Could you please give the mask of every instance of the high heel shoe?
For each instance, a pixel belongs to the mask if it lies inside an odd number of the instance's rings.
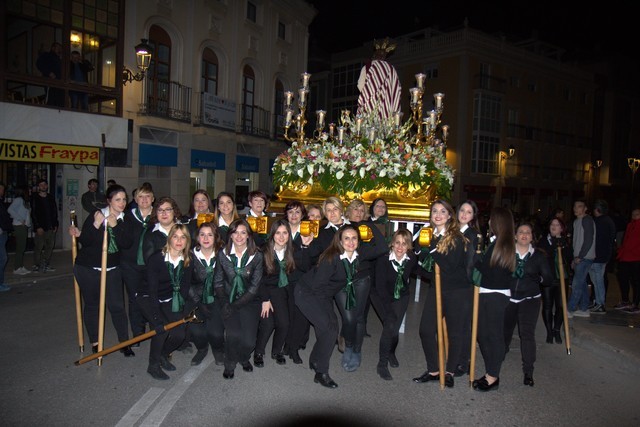
[[[130,346],[127,346],[119,350],[125,357],[134,357],[135,355],[134,351],[132,350]]]

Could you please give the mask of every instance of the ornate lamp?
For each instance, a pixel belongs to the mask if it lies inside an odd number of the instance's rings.
[[[147,39],[141,39],[141,43],[135,46],[136,58],[137,66],[140,71],[135,74],[130,70],[124,67],[122,76],[124,86],[129,82],[137,81],[141,81],[144,79],[146,71],[149,67],[153,51],[149,45]]]

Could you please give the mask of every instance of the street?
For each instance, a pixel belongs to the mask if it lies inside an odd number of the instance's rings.
[[[0,311],[2,351],[0,355],[1,382],[0,417],[4,426],[159,426],[216,425],[233,426],[257,425],[276,426],[319,425],[388,426],[463,425],[523,426],[538,425],[593,426],[600,425],[633,426],[640,424],[638,370],[629,371],[624,365],[574,344],[568,356],[563,345],[545,343],[542,322],[538,323],[537,337],[538,347],[534,387],[523,386],[520,365],[519,340],[515,337],[502,369],[500,389],[494,392],[482,393],[470,389],[467,376],[456,378],[455,388],[440,390],[438,383],[414,384],[411,379],[425,372],[425,364],[417,328],[423,304],[411,302],[397,352],[400,368],[390,368],[394,381],[384,381],[376,375],[377,348],[381,325],[372,309],[369,318],[370,338],[365,339],[362,365],[358,371],[347,374],[340,366],[340,352],[334,351],[330,373],[339,386],[335,391],[315,384],[307,362],[313,335],[306,350],[300,351],[305,364],[280,366],[267,356],[264,367],[247,374],[238,366],[234,380],[222,379],[222,366],[215,366],[211,352],[200,366],[190,367],[191,354],[175,352],[171,361],[178,367],[165,382],[153,380],[146,372],[149,341],[143,342],[132,359],[117,352],[105,357],[101,367],[94,361],[78,366],[73,362],[90,353],[88,342],[83,356],[78,352],[73,287],[70,276],[20,285],[0,296]],[[105,348],[117,343],[108,315],[106,317]],[[484,374],[481,354],[478,350],[476,376]]]

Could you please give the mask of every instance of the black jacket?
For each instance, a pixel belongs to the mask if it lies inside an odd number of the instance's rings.
[[[390,261],[388,255],[378,257],[376,261],[375,270],[375,285],[377,293],[384,303],[387,304],[394,301],[394,293],[397,273],[393,266],[392,261]],[[409,282],[411,277],[418,269],[417,256],[412,253],[408,253],[409,259],[404,269],[403,276],[404,287],[400,293],[401,297],[410,294]]]
[[[147,280],[148,288],[145,294],[149,295],[151,303],[155,306],[159,301],[171,299],[173,295],[173,291],[169,272],[165,260],[165,255],[161,252],[155,252],[147,261]],[[183,275],[180,282],[180,293],[186,302],[189,295],[189,290],[192,279],[193,269],[193,259],[188,266],[183,268]]]
[[[572,260],[572,251],[568,239],[564,237],[557,239],[547,235],[537,241],[536,248],[545,255],[552,275],[552,281],[551,285],[559,285],[560,283],[559,269],[557,264],[557,249],[559,245],[561,247],[561,251],[563,263],[563,267],[565,274],[565,279],[568,279],[570,271],[570,264]]]
[[[57,229],[58,225],[58,211],[54,197],[48,192],[44,198],[38,194],[35,194],[31,199],[32,203],[32,207],[31,211],[33,231],[41,228],[45,231]],[[93,217],[90,215],[91,221],[93,221]]]
[[[241,306],[253,301],[260,301],[259,290],[263,274],[263,256],[260,251],[256,251],[245,267],[243,275],[246,288],[244,294],[239,296],[232,304],[232,306]],[[229,299],[232,289],[233,280],[236,275],[233,263],[227,254],[225,249],[221,249],[216,256],[218,266],[215,271],[214,280],[214,287],[216,300],[222,305],[230,303]]]
[[[536,251],[525,261],[524,268],[524,276],[520,278],[512,276],[510,287],[511,293],[511,300],[516,301],[540,295],[540,285],[547,286],[551,286],[553,282],[553,276],[547,260],[544,253],[540,251]]]
[[[102,249],[104,238],[104,223],[97,230],[94,226],[94,215],[89,215],[85,220],[83,224],[81,234],[78,239],[80,246],[75,262],[80,265],[92,268],[95,267],[101,267],[102,253]],[[133,233],[131,223],[125,219],[119,220],[117,225],[112,228],[118,251],[107,255],[107,268],[115,267],[119,266],[121,259],[122,251],[127,249],[131,246],[133,239]]]

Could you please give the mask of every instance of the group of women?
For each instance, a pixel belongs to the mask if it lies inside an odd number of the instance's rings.
[[[292,201],[285,206],[283,215],[272,219],[268,233],[253,231],[254,217],[267,216],[268,198],[261,190],[249,193],[249,214],[241,219],[232,195],[222,191],[213,202],[205,190],[195,191],[188,214],[183,217],[176,202],[168,196],[156,201],[151,186],[145,183],[135,191],[135,205],[128,205],[125,188],[115,184],[106,190],[108,206],[92,214],[80,228],[73,226],[68,230],[81,245],[73,269],[84,300],[84,321],[94,351],[98,350],[99,285],[102,267],[103,235],[107,237],[106,300],[119,341],[128,341],[129,324],[134,337],[149,329],[158,332],[151,338],[148,372],[155,379],[168,380],[167,371],[175,371],[170,354],[192,343],[197,347],[190,364],[199,365],[211,349],[216,364],[224,365],[223,378],[232,380],[238,363],[246,373],[265,365],[265,354],[271,338],[271,359],[282,366],[288,357],[296,364],[303,363],[299,351],[306,348],[311,324],[316,338],[309,356],[309,367],[315,371],[314,381],[330,389],[338,386],[328,373],[335,344],[343,341],[341,368],[350,373],[360,368],[369,306],[373,306],[383,325],[379,344],[377,372],[383,380],[393,380],[389,368],[400,366],[396,353],[400,330],[410,299],[410,279],[417,274],[431,279],[419,328],[427,369],[413,381],[419,383],[439,380],[436,301],[434,265],[440,270],[442,313],[449,337],[444,385],[453,388],[454,378],[469,372],[473,285],[480,286],[478,339],[487,373],[472,384],[476,390],[486,391],[498,388],[500,367],[517,323],[520,333],[525,384],[533,386],[533,365],[535,361],[535,331],[542,289],[544,293],[544,319],[549,331],[548,342],[558,341],[562,314],[558,304],[553,252],[561,235],[552,224],[546,247],[534,248],[531,224],[522,224],[515,229],[510,211],[498,208],[491,211],[490,226],[494,240],[485,248],[477,222],[478,208],[471,200],[461,204],[456,212],[448,201],[436,200],[431,207],[430,226],[434,236],[426,245],[405,229],[393,230],[384,199],[376,199],[369,208],[360,200],[353,200],[346,208],[338,197],[329,197],[319,206]],[[179,320],[195,308],[198,320],[164,331],[162,326]],[[316,237],[301,226],[302,219],[317,220],[325,218]],[[130,346],[120,350],[126,358],[136,355]],[[128,302],[128,317],[124,305],[125,288]]]

